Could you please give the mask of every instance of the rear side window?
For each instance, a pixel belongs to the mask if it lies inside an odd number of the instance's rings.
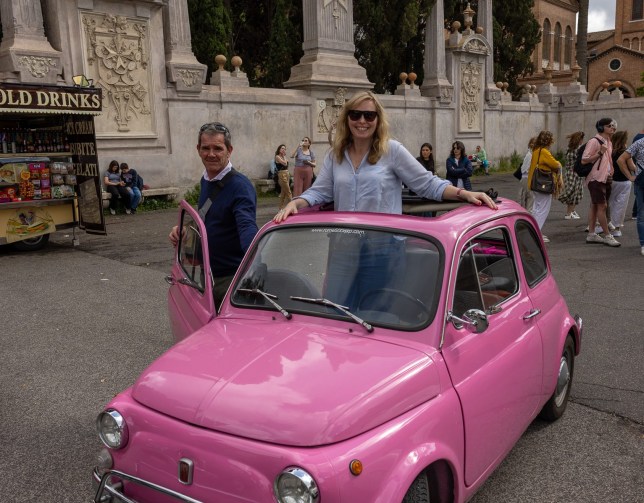
[[[525,221],[519,221],[516,225],[516,236],[521,260],[527,282],[530,287],[534,286],[543,278],[547,275],[547,266],[545,256],[536,233],[532,225]]]

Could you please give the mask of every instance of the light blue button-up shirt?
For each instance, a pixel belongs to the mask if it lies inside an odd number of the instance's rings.
[[[334,201],[335,210],[342,211],[375,212],[397,214],[402,214],[402,182],[417,194],[428,199],[441,201],[444,190],[451,183],[428,172],[409,152],[399,141],[389,140],[389,151],[374,164],[369,163],[366,156],[355,171],[346,150],[342,162],[338,163],[331,150],[325,157],[323,165],[313,186],[299,196],[311,205],[321,204]]]

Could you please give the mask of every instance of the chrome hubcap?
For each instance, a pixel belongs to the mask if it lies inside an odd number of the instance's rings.
[[[568,362],[564,354],[561,359],[558,377],[557,382],[555,402],[556,406],[560,407],[564,401],[566,395],[570,380],[570,375]]]

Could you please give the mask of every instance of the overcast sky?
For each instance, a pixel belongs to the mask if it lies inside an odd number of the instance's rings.
[[[593,32],[611,29],[614,29],[615,13],[615,8],[616,0],[589,0],[588,32]]]

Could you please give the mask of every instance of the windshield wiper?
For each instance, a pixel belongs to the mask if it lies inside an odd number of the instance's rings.
[[[256,288],[253,289],[239,288],[236,291],[241,292],[254,294],[258,294],[265,298],[268,302],[280,312],[286,319],[290,320],[293,316],[273,300],[279,298],[275,295],[268,293]]]
[[[348,307],[340,305],[329,300],[324,298],[311,298],[295,296],[290,296],[290,299],[321,305],[333,307],[351,318],[352,320],[361,325],[370,333],[374,331],[374,329],[372,325],[358,317],[349,311]]]

